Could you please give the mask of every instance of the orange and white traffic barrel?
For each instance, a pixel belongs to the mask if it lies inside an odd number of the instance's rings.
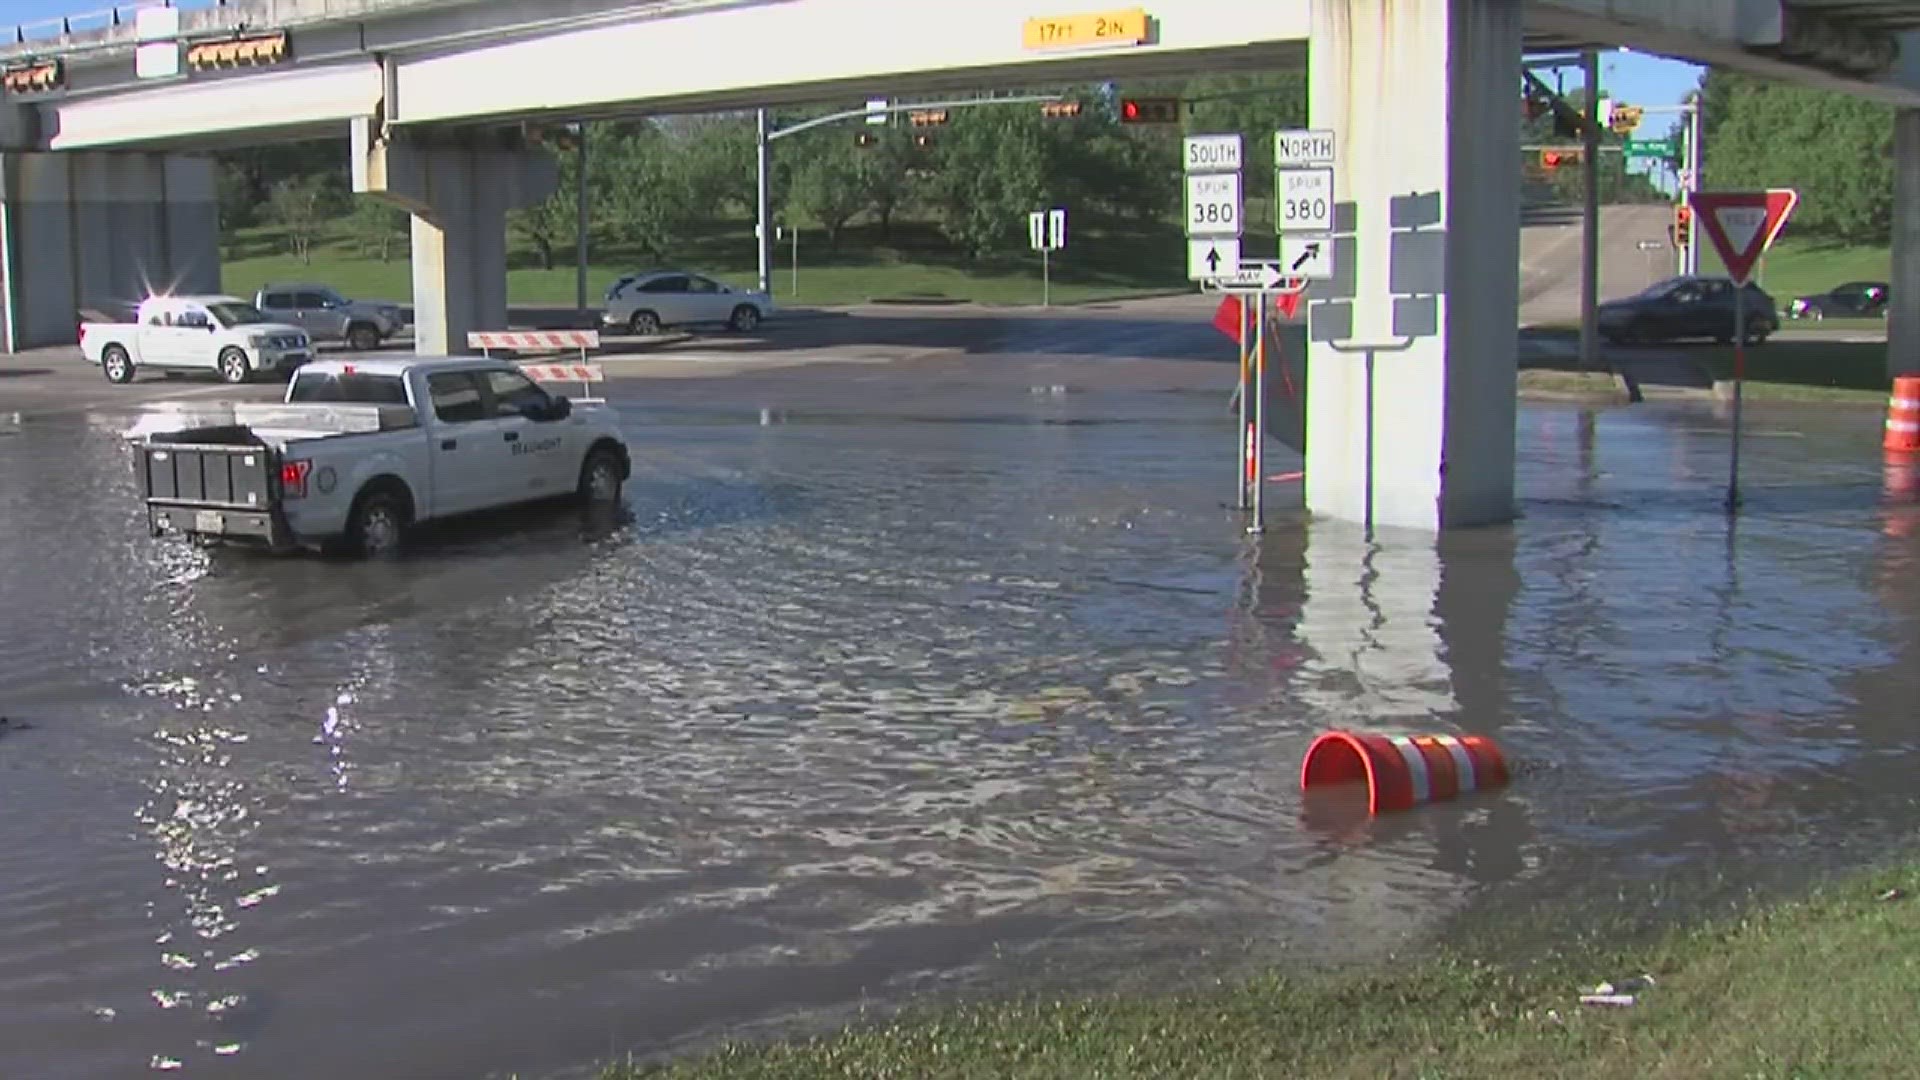
[[[1492,740],[1479,736],[1391,736],[1333,730],[1321,735],[1311,744],[1302,763],[1301,790],[1365,781],[1370,813],[1408,809],[1428,802],[1445,800],[1507,782],[1510,773],[1505,758]]]
[[[1897,452],[1920,452],[1920,376],[1900,376],[1894,377],[1885,429],[1884,450]]]

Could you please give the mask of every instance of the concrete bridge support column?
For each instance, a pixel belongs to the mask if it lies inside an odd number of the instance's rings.
[[[474,330],[507,328],[505,212],[538,204],[558,188],[556,162],[544,151],[497,144],[444,145],[370,139],[370,123],[354,124],[354,189],[387,199],[411,212],[414,331],[418,355],[447,355],[465,352],[467,334]]]
[[[1315,339],[1337,330],[1339,341],[1314,341],[1309,350],[1306,503],[1314,515],[1378,526],[1428,530],[1500,522],[1513,517],[1520,203],[1518,160],[1522,4],[1516,0],[1314,0],[1309,60],[1310,125],[1336,132],[1336,233],[1352,236],[1335,243],[1353,301],[1314,304]]]
[[[1887,315],[1888,371],[1890,376],[1920,374],[1920,109],[1901,109],[1895,115],[1894,188],[1889,306]]]
[[[142,153],[74,153],[0,152],[0,351],[11,352],[51,345],[72,344],[82,310],[119,315],[115,302],[139,301],[150,291],[217,292],[220,287],[219,229],[214,163],[208,158]]]

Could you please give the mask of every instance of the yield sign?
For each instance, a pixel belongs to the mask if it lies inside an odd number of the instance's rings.
[[[1771,189],[1764,191],[1738,192],[1690,192],[1687,198],[1702,226],[1718,251],[1729,275],[1737,285],[1744,286],[1760,256],[1769,248],[1797,204],[1798,193],[1791,189]]]

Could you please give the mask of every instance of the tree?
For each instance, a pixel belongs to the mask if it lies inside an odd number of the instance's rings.
[[[337,207],[328,174],[322,173],[280,180],[273,184],[268,203],[269,216],[273,223],[282,230],[291,251],[303,264],[311,264],[311,246],[333,217]]]
[[[589,135],[589,171],[598,228],[613,240],[656,262],[668,260],[697,204],[694,180],[674,152],[670,140],[649,122],[629,125],[612,123],[597,126]]]
[[[915,201],[920,191],[912,168],[915,149],[907,138],[881,139],[878,145],[868,149],[861,154],[861,184],[870,210],[879,226],[882,239],[891,239],[894,219],[896,215]]]
[[[579,159],[576,153],[563,151],[557,155],[558,181],[555,191],[547,198],[535,206],[510,212],[508,216],[509,228],[534,246],[541,270],[553,270],[557,260],[556,248],[563,241],[576,238],[578,227],[578,195]],[[589,155],[595,150],[590,140],[588,145]]]
[[[1048,163],[1041,126],[1045,122],[1036,111],[986,108],[956,111],[950,123],[942,130],[933,169],[927,181],[928,196],[939,212],[941,233],[975,259],[1012,250],[1025,241],[1027,215],[1045,204],[1048,191]]]
[[[370,195],[355,196],[353,213],[348,222],[349,230],[362,254],[373,254],[382,263],[390,262],[395,250],[410,241],[411,216],[408,212]]]
[[[827,234],[829,247],[837,247],[841,229],[871,202],[865,163],[855,156],[865,152],[850,145],[841,132],[831,132],[834,137],[808,139],[808,144],[798,150],[805,155],[797,164],[787,202],[789,214],[797,210],[814,220]]]
[[[228,232],[249,228],[258,223],[258,209],[261,202],[247,173],[233,161],[222,161],[217,165],[216,180],[216,197],[221,228]]]
[[[1713,188],[1795,187],[1802,195],[1791,226],[1796,232],[1861,244],[1885,244],[1891,236],[1893,201],[1893,115],[1888,106],[1837,93],[1799,87],[1730,72],[1710,71],[1702,80],[1705,176]]]

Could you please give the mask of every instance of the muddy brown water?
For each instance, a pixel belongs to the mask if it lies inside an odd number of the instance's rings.
[[[1003,992],[1037,969],[1095,988],[1225,953],[1252,958],[1362,955],[1408,939],[1466,905],[1649,879],[1681,865],[1758,878],[1911,830],[1920,686],[1920,505],[1877,451],[1877,416],[1855,410],[1757,411],[1747,455],[1749,509],[1732,526],[1720,509],[1725,423],[1705,407],[1523,408],[1519,440],[1523,520],[1432,542],[1303,522],[1284,507],[1256,541],[1225,508],[1232,438],[1220,391],[1170,392],[1094,376],[1021,388],[993,377],[938,392],[864,376],[855,394],[686,384],[622,406],[641,461],[620,520],[530,509],[434,532],[397,566],[250,557],[148,539],[112,414],[22,421],[0,435],[0,849],[0,1076],[117,1078],[156,1069],[213,1077],[538,1075],[942,990]],[[1295,771],[1313,734],[1340,725],[1409,732],[1477,731],[1554,770],[1462,804],[1356,832],[1303,828]]]

